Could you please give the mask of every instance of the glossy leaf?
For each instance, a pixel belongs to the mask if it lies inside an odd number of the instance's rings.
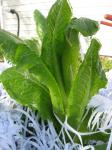
[[[52,41],[53,33],[55,26],[55,22],[59,11],[60,5],[59,6],[59,1],[56,1],[55,3],[51,8],[49,12],[48,16],[46,20],[46,25],[47,27],[45,36],[43,40],[42,49],[42,58],[45,63],[52,73],[54,74],[54,70],[53,61],[54,57],[55,57],[53,52],[54,50],[53,51]]]
[[[0,30],[0,46],[5,57],[12,62],[15,63],[15,56],[16,50],[19,44],[23,43],[23,41],[13,34],[10,33],[4,30]]]
[[[51,119],[53,114],[52,113],[52,105],[50,100],[49,93],[47,93],[40,83],[29,78],[29,75],[25,72],[20,72],[15,68],[17,67],[12,67],[3,72],[1,76],[1,80],[5,88],[9,94],[13,99],[15,99],[21,104],[25,106],[33,107],[34,109],[38,110],[41,115],[44,119],[48,118]]]
[[[34,17],[36,24],[36,30],[39,37],[41,41],[41,43],[43,39],[46,32],[46,19],[41,13],[39,10],[35,10],[34,13]]]
[[[72,20],[71,24],[71,28],[72,28],[83,34],[83,36],[91,36],[95,34],[99,29],[99,23],[98,22],[87,18],[82,17],[78,19],[76,19],[76,18]]]
[[[78,68],[80,63],[79,58],[80,60],[80,44],[78,32],[76,30],[69,28],[68,29],[66,35],[66,48],[64,50],[62,57],[62,63],[63,75],[65,90],[67,94],[68,95],[70,91],[71,87],[71,85],[77,73]]]
[[[60,73],[59,66],[58,67],[57,53],[61,53],[59,52],[63,51],[65,37],[64,36],[66,29],[66,28],[70,21],[71,17],[71,10],[67,0],[57,0],[55,4],[51,8],[47,18],[47,31],[43,42],[43,46],[42,57],[44,61],[53,74],[61,85]]]
[[[95,39],[92,39],[91,43],[84,60],[80,67],[77,75],[72,85],[69,97],[68,98],[67,112],[69,119],[69,120],[73,126],[74,125],[77,128],[85,109],[87,104],[91,97],[92,96],[97,93],[99,89],[105,86],[107,82],[104,72],[103,72],[101,67],[99,58],[98,53],[101,46],[99,42]]]
[[[54,28],[53,33],[53,48],[54,48],[57,55],[61,55],[63,53],[65,46],[65,34],[67,27],[69,24],[71,20],[72,14],[71,8],[69,3],[68,0],[60,0],[60,6],[59,10],[56,11],[58,12],[57,15]]]
[[[97,22],[93,20],[85,18],[81,18],[77,19],[78,18],[73,18],[69,24],[67,28],[66,35],[66,40],[64,44],[65,46],[62,59],[62,64],[63,74],[65,89],[68,94],[69,92],[71,87],[71,83],[72,83],[76,75],[81,62],[80,49],[79,33],[81,33],[85,36],[91,36],[96,33],[99,29],[99,26]]]
[[[64,115],[64,104],[62,95],[60,91],[60,89],[58,85],[58,84],[55,79],[50,72],[44,63],[40,60],[40,62],[36,65],[33,67],[29,69],[30,74],[32,74],[32,75],[35,79],[36,80],[43,84],[43,85],[49,89],[51,99],[53,107],[53,109],[55,112],[56,113],[61,116],[62,115]]]
[[[61,59],[58,55],[64,50],[65,46],[64,41],[65,43],[65,37],[64,35],[68,24],[69,24],[71,18],[72,12],[71,14],[71,9],[67,0],[57,0],[55,4],[51,8],[47,18],[47,31],[43,41],[42,54],[42,58],[45,63],[50,71],[52,73],[56,80],[59,85],[61,92],[63,96],[63,98],[64,100],[66,96],[65,95],[63,83],[63,78],[62,76],[60,64],[61,64]]]
[[[55,111],[59,114],[64,114],[64,110],[63,95],[62,95],[59,87],[58,84],[53,76],[47,67],[38,55],[36,55],[35,51],[34,51],[25,45],[20,45],[20,47],[18,47],[16,54],[16,58],[15,56],[17,63],[17,69],[23,71],[29,71],[30,75],[30,78],[35,80],[41,83],[48,89],[50,93],[49,94],[51,98],[52,104]]]
[[[26,44],[28,48],[29,47],[33,52],[34,50],[39,57],[41,54],[41,45],[38,39],[27,39],[29,40],[24,40],[25,44],[25,46]]]
[[[32,66],[34,66],[35,63],[38,62],[39,56],[40,55],[36,53],[34,49],[33,51],[33,47],[32,49],[28,46],[24,44],[20,44],[16,50],[15,59],[16,65],[21,68],[24,68],[22,67],[27,68],[28,68]]]

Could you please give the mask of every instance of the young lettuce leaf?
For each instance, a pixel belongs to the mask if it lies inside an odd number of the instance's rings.
[[[64,108],[62,94],[60,92],[60,88],[59,88],[57,83],[51,73],[44,64],[39,55],[38,52],[34,51],[36,50],[32,48],[34,47],[29,46],[29,44],[25,45],[27,44],[25,42],[21,40],[22,41],[21,43],[17,43],[15,49],[12,49],[12,46],[11,49],[12,53],[13,51],[14,50],[12,62],[13,62],[14,59],[14,63],[17,65],[17,69],[20,71],[21,69],[25,71],[26,71],[31,68],[35,66],[36,70],[37,77],[35,78],[38,79],[40,78],[42,83],[48,88],[50,92],[50,96],[52,97],[51,102],[52,100],[53,107],[57,113],[59,114],[64,114]],[[3,49],[5,52],[5,48],[9,48],[7,47],[7,43],[3,43],[4,45]],[[11,34],[9,33],[4,31],[6,36],[8,37]],[[11,37],[14,44],[15,41],[13,40],[17,39],[13,35],[14,39]],[[7,52],[7,53],[10,59],[10,51]],[[7,75],[6,79],[10,81],[10,80]],[[1,37],[2,35],[2,29],[1,31]],[[26,104],[27,106],[27,101]],[[57,112],[62,112],[60,113]],[[1,39],[2,41],[2,38]],[[4,85],[4,82],[3,83]]]
[[[46,20],[47,22],[47,29],[45,36],[43,40],[42,53],[41,57],[47,66],[51,73],[52,73],[56,80],[59,85],[59,87],[61,92],[62,98],[63,96],[63,101],[66,101],[66,95],[64,90],[64,86],[61,68],[61,60],[60,56],[63,51],[65,48],[65,32],[68,25],[71,19],[72,14],[71,9],[67,0],[57,0],[55,4],[54,4],[50,10],[50,11]]]
[[[62,58],[62,62],[63,76],[65,89],[68,95],[71,87],[71,85],[77,73],[80,63],[81,59],[80,58],[80,46],[79,33],[83,34],[85,36],[91,36],[95,34],[99,29],[99,25],[98,22],[95,21],[90,19],[85,18],[81,18],[77,19],[78,18],[73,18],[69,24],[67,28],[66,35],[65,47],[63,53]]]
[[[84,60],[79,68],[78,72],[75,79],[74,80],[72,84],[71,90],[67,101],[67,113],[69,120],[70,124],[77,128],[80,122],[85,109],[91,97],[98,92],[98,90],[106,85],[107,81],[106,77],[103,71],[102,70],[100,63],[99,56],[98,56],[101,45],[96,39],[92,39],[90,46],[91,47],[89,47]]]
[[[31,49],[32,49],[33,52],[34,50],[39,57],[41,54],[41,45],[38,39],[36,38],[32,39],[30,39],[24,40],[24,43]]]
[[[6,58],[7,59],[13,63],[15,63],[15,56],[16,50],[19,44],[23,43],[23,40],[22,40],[16,36],[4,30],[0,30],[0,47],[3,54]]]
[[[66,44],[65,42],[66,48],[65,47],[63,51],[64,51],[62,55],[62,69],[63,75],[64,85],[67,96],[68,96],[69,93],[71,88],[71,85],[75,76],[77,73],[78,68],[79,64],[80,52],[80,44],[79,37],[78,33],[79,34],[76,30],[69,28],[68,27],[66,34]]]
[[[34,51],[25,45],[20,45],[17,50],[16,54],[15,59],[17,62],[17,69],[20,70],[25,71],[29,71],[29,72],[31,76],[29,77],[32,77],[37,81],[41,83],[48,89],[50,93],[48,94],[50,95],[52,104],[55,111],[58,115],[60,114],[64,114],[64,110],[63,97],[60,91],[60,89],[57,82],[56,81],[54,77],[51,73],[47,67],[44,63],[42,59],[37,55],[36,55],[35,51]]]
[[[1,78],[3,84],[9,95],[14,99],[15,99],[21,104],[25,106],[28,106],[35,109],[36,110],[38,110],[42,118],[45,119],[47,118],[51,120],[53,116],[52,107],[52,106],[49,95],[48,91],[45,90],[45,88],[43,88],[43,85],[36,81],[29,78],[28,73],[24,72],[20,72],[16,67],[13,67],[8,69],[2,73]]]
[[[65,111],[64,105],[63,96],[61,93],[61,91],[58,84],[55,79],[52,75],[51,73],[44,63],[40,61],[40,63],[29,69],[29,71],[32,75],[34,77],[46,87],[49,89],[51,99],[53,107],[54,112],[58,114],[60,116],[64,115]]]
[[[61,87],[62,88],[63,88],[63,84],[60,70],[59,57],[56,55],[59,55],[60,52],[61,54],[65,46],[64,42],[65,40],[65,36],[64,36],[67,26],[69,23],[71,19],[72,13],[69,5],[67,0],[57,0],[55,4],[52,7],[48,15],[47,20],[47,31],[43,41],[42,57],[45,63],[48,67],[49,69],[55,77],[57,81]]]
[[[34,17],[36,25],[36,27],[37,35],[39,36],[41,43],[43,39],[46,32],[46,19],[41,13],[39,10],[35,10],[34,13]]]
[[[98,22],[87,18],[82,17],[78,19],[75,19],[77,18],[72,19],[72,21],[70,25],[72,29],[74,29],[79,32],[84,36],[86,37],[87,36],[91,36],[95,34],[99,29],[99,23]]]

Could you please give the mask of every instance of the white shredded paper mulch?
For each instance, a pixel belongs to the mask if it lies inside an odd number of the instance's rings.
[[[82,142],[81,136],[85,134],[81,133],[80,133],[71,128],[67,123],[67,119],[63,124],[57,117],[57,119],[61,125],[62,123],[62,128],[59,134],[57,134],[55,129],[52,123],[48,121],[47,123],[41,120],[41,119],[36,112],[33,112],[28,108],[23,107],[18,104],[12,99],[9,96],[4,89],[1,83],[0,84],[0,150],[88,150],[94,150],[94,147],[89,145],[84,147],[83,144],[83,140]],[[112,75],[112,71],[111,71],[107,73],[108,80],[108,84],[106,89],[104,89],[100,90],[99,94],[92,98],[91,102],[88,105],[88,109],[93,108],[93,104],[94,106],[94,110],[92,115],[89,121],[88,126],[90,128],[91,132],[96,126],[102,130],[109,129],[111,129],[112,125]],[[111,112],[111,116],[103,116],[107,121],[107,122],[102,121],[102,122],[98,124],[98,118],[102,112],[106,112],[107,114],[107,111]],[[81,144],[75,144],[70,136],[69,131],[70,131],[76,135],[77,135],[79,139]],[[5,69],[9,67],[10,67],[10,65],[6,63],[1,63],[0,66],[0,73]],[[108,145],[107,150],[109,150],[112,140],[112,135],[110,135],[110,137]],[[70,142],[66,141],[65,136],[65,132],[66,134],[70,140]],[[97,103],[95,103],[97,98]],[[105,101],[105,99],[109,99]],[[97,116],[95,119],[95,115]],[[61,136],[61,141],[60,139]]]

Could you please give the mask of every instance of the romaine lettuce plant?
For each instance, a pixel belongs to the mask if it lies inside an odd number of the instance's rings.
[[[104,87],[106,85],[107,81],[99,59],[99,52],[101,45],[97,39],[92,37],[89,48],[88,48],[83,61],[80,61],[80,43],[79,34],[81,34],[85,37],[92,36],[99,30],[99,26],[98,22],[90,19],[84,18],[74,18],[73,16],[71,7],[68,0],[57,0],[50,10],[46,18],[36,9],[34,13],[34,17],[36,22],[37,38],[29,40],[23,40],[8,32],[0,29],[0,43],[2,52],[4,56],[8,61],[12,62],[13,66],[5,71],[1,74],[0,79],[10,96],[21,104],[25,106],[31,107],[32,109],[37,110],[43,119],[47,119],[54,120],[54,115],[55,113],[63,122],[66,116],[67,116],[69,124],[76,129],[78,128],[87,105],[91,97],[97,93],[99,89]]]

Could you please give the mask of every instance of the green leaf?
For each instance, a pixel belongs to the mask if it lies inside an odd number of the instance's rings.
[[[40,82],[41,83],[49,90],[52,103],[54,110],[59,114],[64,114],[64,107],[63,96],[60,90],[60,88],[58,84],[53,76],[49,70],[41,59],[42,58],[37,55],[36,55],[35,51],[31,49],[27,46],[24,44],[20,44],[18,48],[15,57],[15,59],[17,63],[17,69],[21,71],[21,72],[25,71],[29,71],[30,75],[30,78]]]
[[[52,117],[52,106],[51,101],[49,95],[40,83],[35,81],[30,78],[27,72],[21,72],[16,69],[16,67],[12,67],[3,72],[1,76],[1,80],[5,88],[10,96],[14,99],[21,104],[25,106],[33,107],[34,109],[38,110],[42,117],[42,118],[47,119],[47,118],[51,119]]]
[[[4,30],[1,30],[0,28],[0,48],[2,48],[2,51],[5,57],[12,62],[15,63],[15,56],[16,50],[19,44],[23,43],[23,41],[16,36]]]
[[[70,24],[71,28],[72,28],[76,30],[82,34],[84,35],[82,36],[91,36],[95,34],[99,29],[99,23],[96,21],[86,18],[80,17],[82,18],[76,19],[77,18],[72,19],[71,26]]]
[[[92,96],[97,93],[99,89],[105,86],[107,82],[107,80],[103,71],[102,70],[100,63],[99,56],[98,57],[99,50],[101,46],[99,42],[95,39],[92,39],[90,46],[91,47],[89,47],[84,60],[80,67],[76,77],[72,85],[69,97],[68,96],[67,114],[69,118],[70,123],[76,128],[77,128],[80,122],[82,116],[84,112],[84,110],[89,101],[91,97]]]
[[[95,150],[106,150],[107,146],[107,144],[103,144],[101,145],[97,145],[95,146]]]
[[[25,68],[23,69],[28,68],[29,68],[35,65],[35,63],[38,61],[39,57],[37,53],[36,55],[36,52],[32,49],[30,49],[30,47],[24,44],[20,44],[16,50],[15,59],[15,60],[17,67],[21,68]]]
[[[71,8],[69,4],[68,0],[60,0],[60,6],[59,10],[55,10],[57,11],[57,15],[56,18],[53,18],[57,20],[55,20],[55,24],[53,32],[53,48],[54,48],[57,55],[61,54],[60,55],[63,53],[65,46],[65,34],[67,27],[71,20],[72,14]]]
[[[99,29],[98,22],[95,21],[90,19],[84,18],[78,18],[80,19],[73,18],[69,24],[67,28],[66,35],[66,43],[62,44],[65,45],[65,46],[62,58],[62,66],[63,74],[64,84],[67,95],[68,95],[71,87],[71,83],[72,83],[76,75],[81,62],[80,49],[79,32],[80,32],[85,36],[90,36],[96,33],[98,30]]]
[[[70,6],[69,5],[67,0],[57,0],[55,4],[52,7],[48,15],[47,20],[47,29],[46,34],[43,41],[42,52],[42,56],[41,56],[44,62],[47,66],[51,73],[52,73],[56,80],[59,85],[61,92],[63,96],[63,99],[66,99],[65,93],[63,85],[63,79],[60,64],[61,64],[61,60],[59,56],[62,51],[64,50],[65,46],[64,41],[65,43],[65,32],[68,25],[71,19],[71,15],[72,15]]]
[[[59,52],[63,51],[64,43],[64,36],[66,29],[67,26],[70,21],[71,17],[71,10],[67,0],[57,0],[55,4],[51,8],[47,18],[47,29],[46,34],[43,41],[42,57],[44,61],[50,70],[59,82],[61,82],[60,75],[60,73],[58,61],[59,59],[57,61],[57,53],[61,53]]]
[[[52,75],[51,73],[43,62],[40,59],[40,62],[36,63],[38,64],[29,69],[30,74],[35,78],[35,80],[39,81],[41,83],[49,90],[52,103],[54,112],[61,116],[62,115],[64,115],[65,109],[64,111],[64,106],[62,94],[61,95],[60,89],[58,85],[58,84],[55,79]]]
[[[32,78],[37,81],[41,83],[48,89],[50,93],[49,93],[51,98],[52,104],[55,111],[56,112],[59,114],[64,114],[64,110],[63,97],[58,84],[53,76],[49,70],[41,59],[35,52],[35,51],[31,49],[31,48],[24,44],[20,44],[22,45],[19,45],[16,52],[15,59],[17,63],[17,69],[22,72],[27,71],[29,71],[30,79],[32,79]]]
[[[39,10],[35,10],[34,13],[34,17],[36,24],[36,30],[39,37],[41,41],[42,41],[46,32],[46,19],[41,13]]]
[[[29,47],[33,52],[34,50],[39,57],[41,54],[41,45],[38,39],[33,39],[35,38],[31,39],[28,39],[23,42],[25,42],[25,46],[26,44],[28,48]]]
[[[75,77],[77,73],[79,67],[80,61],[79,62],[80,56],[80,43],[78,33],[76,30],[69,28],[68,29],[66,33],[66,48],[64,50],[62,57],[62,63],[63,75],[65,90],[67,95],[68,95],[71,88],[71,83],[72,85],[73,80]]]

